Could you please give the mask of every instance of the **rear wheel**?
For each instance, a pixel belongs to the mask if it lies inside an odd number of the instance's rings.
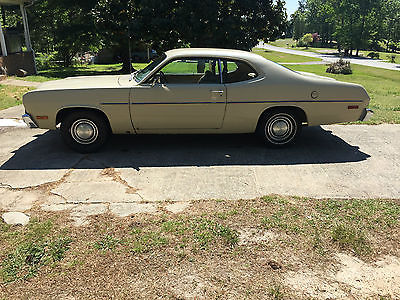
[[[298,116],[294,112],[276,111],[271,111],[264,115],[260,121],[259,125],[257,129],[257,133],[269,146],[280,147],[286,146],[292,144],[296,140],[299,135],[301,131],[301,123]]]
[[[61,135],[66,145],[78,152],[85,153],[94,152],[100,149],[107,141],[110,134],[110,130],[107,122],[101,114],[90,111],[74,111],[69,114],[62,120],[60,129]]]

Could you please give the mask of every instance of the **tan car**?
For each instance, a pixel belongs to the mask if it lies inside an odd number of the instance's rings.
[[[188,48],[168,51],[144,68],[130,75],[77,77],[43,83],[39,88],[24,95],[23,102],[27,113],[22,117],[29,126],[50,129],[59,128],[62,136],[67,145],[80,152],[90,152],[99,149],[107,140],[111,133],[118,134],[211,134],[258,133],[268,145],[283,146],[292,143],[300,133],[302,126],[311,126],[361,120],[367,120],[373,113],[367,109],[370,99],[364,88],[360,85],[340,82],[332,79],[293,71],[253,53],[243,51],[222,49],[200,49]]]

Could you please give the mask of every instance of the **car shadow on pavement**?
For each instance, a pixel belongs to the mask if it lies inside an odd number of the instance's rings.
[[[205,166],[252,165],[281,165],[316,164],[358,162],[368,159],[369,155],[360,151],[358,147],[350,145],[331,132],[320,127],[311,127],[304,129],[301,137],[296,144],[290,147],[281,149],[268,148],[254,135],[142,135],[138,136],[126,135],[113,136],[107,146],[98,153],[84,154],[76,153],[64,146],[57,132],[49,131],[36,137],[33,141],[24,145],[14,152],[13,156],[1,166],[0,170],[33,170],[56,169],[100,169],[109,167],[120,168],[133,168],[138,170],[143,167]]]

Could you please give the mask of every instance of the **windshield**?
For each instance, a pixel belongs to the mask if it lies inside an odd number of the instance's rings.
[[[164,53],[161,55],[153,61],[143,69],[140,70],[135,73],[134,77],[135,81],[139,82],[144,78],[157,66],[166,58],[166,54]]]

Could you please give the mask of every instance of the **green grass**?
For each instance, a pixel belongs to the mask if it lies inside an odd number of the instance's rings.
[[[63,259],[70,248],[72,239],[64,235],[56,234],[53,230],[53,225],[51,221],[40,222],[34,219],[32,219],[26,228],[19,230],[12,231],[10,226],[2,225],[0,229],[0,237],[3,243],[6,242],[9,247],[7,254],[1,253],[2,259],[0,266],[0,276],[3,282],[10,282],[27,279],[36,276],[37,272],[43,267],[47,265],[55,264]]]
[[[108,235],[108,234],[102,237],[94,243],[94,246],[96,249],[105,251],[114,250],[118,245],[122,243],[122,241],[121,240],[116,238],[112,235]]]
[[[287,39],[279,39],[275,41],[274,41],[268,43],[274,46],[285,48],[291,48],[292,44],[294,46],[296,45],[296,41],[294,39],[290,38],[285,38]]]
[[[302,56],[285,53],[272,51],[263,49],[256,48],[252,50],[255,53],[262,56],[267,59],[278,63],[297,63],[315,61],[321,61],[321,59],[317,58]]]
[[[374,110],[375,114],[368,123],[369,124],[391,123],[400,124],[400,71],[395,71],[382,69],[356,65],[352,65],[353,74],[349,75],[338,75],[326,73],[326,66],[322,65],[293,65],[288,68],[293,70],[314,73],[318,75],[334,78],[340,81],[356,83],[363,85],[366,89],[371,99],[369,107]]]
[[[5,85],[0,85],[0,110],[4,109],[21,104],[22,104],[22,96],[27,92],[33,88],[28,87],[24,87]]]
[[[338,52],[336,48],[329,48],[307,47],[309,48],[303,47],[296,47],[296,41],[291,38],[286,38],[288,39],[281,39],[268,43],[271,45],[284,48],[289,48],[295,50],[310,52],[322,53],[328,51],[326,50]],[[379,53],[380,57],[379,59],[385,60],[389,60],[388,55],[396,54],[396,58],[395,62],[400,64],[400,55],[399,53],[395,53],[378,51],[364,50],[360,50],[359,52],[359,56],[362,57],[367,57],[368,54],[372,52]],[[353,55],[355,55],[356,51],[353,51]]]
[[[265,229],[280,231],[300,239],[308,239],[308,243],[319,254],[324,255],[329,252],[332,245],[343,250],[350,250],[360,256],[372,253],[372,246],[369,238],[374,236],[379,232],[389,231],[398,224],[400,215],[400,206],[398,203],[385,200],[372,200],[374,199],[362,200],[355,199],[347,200],[340,200],[330,199],[326,200],[296,199],[298,202],[290,201],[286,201],[286,199],[278,196],[268,196],[263,198],[267,206],[273,209],[271,213],[263,217],[261,224]]]

